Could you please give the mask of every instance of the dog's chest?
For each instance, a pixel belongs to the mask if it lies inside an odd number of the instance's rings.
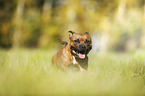
[[[73,63],[74,65],[78,63],[77,62],[74,56],[73,57]]]

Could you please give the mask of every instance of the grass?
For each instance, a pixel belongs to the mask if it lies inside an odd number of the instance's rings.
[[[64,72],[58,69],[57,69],[51,65],[51,59],[53,55],[57,51],[53,50],[28,50],[22,49],[24,50],[12,50],[6,51],[4,50],[0,50],[0,95],[13,95],[11,96],[18,95],[51,95],[49,96],[56,95],[68,95],[66,96],[75,95],[79,95],[77,96],[84,95],[89,95],[91,96],[96,95],[94,96],[99,95],[128,96],[132,96],[145,95],[145,56],[144,51],[138,51],[134,53],[125,54],[121,53],[100,53],[92,54],[92,52],[89,56],[89,68],[87,72]]]

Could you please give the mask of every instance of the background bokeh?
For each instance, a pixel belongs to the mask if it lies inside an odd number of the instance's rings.
[[[76,33],[80,33],[89,32],[93,40],[93,51],[96,52],[101,51],[99,52],[110,51],[122,51],[124,52],[129,51],[133,51],[137,49],[144,49],[145,47],[145,7],[145,0],[0,0],[0,48],[5,48],[3,49],[10,48],[55,48],[62,45],[57,43],[57,39],[60,39],[68,41],[68,30],[72,30],[76,32]]]
[[[23,96],[27,95],[38,96],[84,96],[94,96],[98,95],[105,96],[145,96],[145,0],[0,0],[0,96]],[[69,71],[65,72],[53,66],[52,65],[52,57],[62,45],[56,40],[61,39],[69,42],[68,34],[68,30],[72,30],[78,33],[83,33],[87,32],[91,35],[93,44],[93,48],[89,54],[89,59],[88,68],[87,72],[79,72]]]

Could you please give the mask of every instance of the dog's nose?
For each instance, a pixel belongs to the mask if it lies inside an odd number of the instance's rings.
[[[81,50],[85,50],[87,48],[86,45],[82,44],[79,46]]]

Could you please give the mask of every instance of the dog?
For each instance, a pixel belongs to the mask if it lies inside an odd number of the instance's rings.
[[[55,65],[60,68],[64,70],[67,70],[71,68],[75,70],[86,71],[88,68],[88,58],[87,54],[89,53],[92,48],[92,44],[91,37],[90,37],[88,32],[86,32],[83,34],[77,34],[73,31],[69,30],[71,31],[67,31],[71,34],[69,34],[69,38],[70,42],[68,44],[66,41],[58,40],[62,45],[65,45],[65,47],[58,50],[57,54],[54,55],[52,59],[52,64]]]

